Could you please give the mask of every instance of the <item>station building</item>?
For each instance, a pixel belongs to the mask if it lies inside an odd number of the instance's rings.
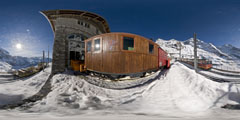
[[[71,10],[48,10],[46,11],[41,11],[42,14],[46,17],[50,24],[54,33],[54,44],[53,48],[52,65],[52,74],[55,74],[59,72],[63,72],[71,67],[71,60],[79,60],[84,62],[85,47],[84,40],[96,35],[97,35],[110,32],[110,29],[106,20],[102,17],[94,13],[86,12],[87,11]]]

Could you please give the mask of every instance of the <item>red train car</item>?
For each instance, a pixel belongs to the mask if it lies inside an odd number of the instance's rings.
[[[212,67],[212,61],[204,59],[200,59],[196,60],[198,61],[197,65],[199,65],[197,67],[204,70],[210,70]],[[182,62],[189,64],[193,66],[194,66],[194,59],[183,59]]]
[[[164,67],[169,68],[170,66],[170,59],[168,59],[168,55],[167,57],[168,53],[164,51],[160,46],[158,49],[158,64],[159,68],[163,68]]]

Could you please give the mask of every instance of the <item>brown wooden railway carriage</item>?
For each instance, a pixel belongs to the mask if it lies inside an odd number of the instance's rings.
[[[149,71],[153,71],[159,69],[158,52],[159,45],[152,41],[143,37],[134,34],[124,33],[105,33],[107,34],[103,34],[92,37],[86,40],[85,41],[85,65],[88,71],[94,71],[100,73],[115,75],[131,75],[143,73]]]

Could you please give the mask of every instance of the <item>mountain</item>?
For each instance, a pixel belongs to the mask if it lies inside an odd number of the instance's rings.
[[[42,61],[42,57],[32,57],[28,58],[28,57],[15,56],[11,56],[8,51],[4,50],[5,49],[0,48],[0,72],[6,72],[12,69],[18,69],[27,67],[36,65],[40,62]]]
[[[240,48],[235,47],[229,44],[224,44],[226,45],[220,46],[217,48],[219,49],[225,53],[229,54],[232,58],[233,59],[240,59]]]
[[[217,47],[211,43],[207,43],[198,39],[197,40],[198,54],[199,58],[204,58],[212,60],[213,64],[218,65],[224,65],[228,66],[233,65],[240,66],[240,49],[228,44],[223,46]],[[174,40],[176,39],[164,40],[159,38],[159,39],[156,40],[156,43],[160,45],[160,47],[169,53],[171,57],[179,58],[180,47],[181,45],[181,54],[182,58],[193,58],[194,52],[193,54],[194,44],[193,38],[187,39],[189,40],[182,41]]]

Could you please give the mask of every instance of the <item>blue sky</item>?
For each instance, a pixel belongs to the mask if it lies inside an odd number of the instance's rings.
[[[240,0],[122,0],[118,1],[112,0],[2,0],[0,6],[0,12],[1,16],[0,23],[0,47],[1,47],[9,51],[12,55],[29,56],[39,56],[42,54],[42,50],[47,50],[48,46],[52,49],[53,41],[53,33],[49,24],[45,17],[38,12],[42,10],[61,9],[74,9],[94,12],[104,17],[108,22],[112,32],[127,32],[137,34],[149,38],[158,39],[156,38],[167,39],[187,40],[193,36],[193,32],[197,32],[197,37],[203,41],[212,43],[216,45],[231,44],[240,48]],[[23,49],[19,50],[15,48],[16,43],[20,43],[23,45]]]

